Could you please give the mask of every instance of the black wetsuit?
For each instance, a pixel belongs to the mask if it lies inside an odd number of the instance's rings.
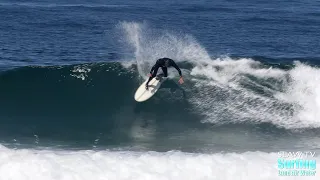
[[[157,60],[155,65],[152,68],[150,72],[151,75],[152,73],[152,75],[149,79],[146,84],[147,87],[148,85],[148,84],[157,74],[158,69],[161,67],[164,74],[164,77],[167,77],[168,73],[167,75],[167,67],[171,67],[172,66],[178,71],[180,76],[182,76],[181,70],[180,69],[177,65],[172,59],[168,58],[161,58]]]

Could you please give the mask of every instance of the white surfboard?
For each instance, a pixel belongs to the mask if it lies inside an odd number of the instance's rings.
[[[149,82],[148,91],[145,86],[145,85],[149,78],[141,84],[139,88],[136,90],[134,98],[137,102],[142,102],[147,100],[153,96],[158,90],[159,89],[161,84],[168,78],[166,77],[164,77],[158,76],[154,78]]]

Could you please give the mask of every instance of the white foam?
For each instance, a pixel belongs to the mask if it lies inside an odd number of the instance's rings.
[[[234,122],[250,121],[253,122],[270,122],[274,124],[288,129],[320,127],[320,80],[319,76],[320,72],[320,68],[313,68],[307,65],[300,63],[296,63],[296,67],[287,71],[275,68],[266,68],[262,67],[260,62],[245,58],[236,60],[226,57],[227,58],[213,60],[203,65],[197,65],[191,70],[191,75],[196,76],[203,76],[207,79],[204,81],[195,80],[200,89],[204,89],[205,94],[199,94],[193,97],[193,101],[202,112],[209,117],[203,122],[221,123],[225,123],[224,119],[230,119]],[[272,95],[273,96],[266,96],[255,92],[240,84],[247,83]],[[249,79],[248,74],[269,86],[262,85],[257,82]],[[216,101],[216,95],[224,100]],[[219,87],[218,89],[213,87]]]
[[[282,78],[286,74],[284,71],[270,68],[266,69],[260,67],[261,63],[250,58],[232,59],[229,57],[225,57],[223,58],[219,58],[212,60],[204,62],[206,63],[199,64],[192,70],[191,75],[203,75],[210,79],[217,81],[224,84],[233,81],[238,75],[242,75],[246,74],[255,76],[261,78]]]
[[[228,123],[230,122],[237,123],[245,121],[258,122],[270,122],[277,125],[287,127],[287,123],[289,116],[287,116],[276,100],[270,97],[255,93],[255,92],[242,85],[242,83],[246,83],[270,93],[276,93],[273,89],[262,85],[248,78],[249,75],[264,81],[270,79],[275,79],[281,82],[286,80],[285,78],[286,72],[282,70],[269,68],[263,68],[260,62],[244,58],[235,60],[227,57],[209,61],[201,65],[197,65],[192,69],[191,74],[196,77],[200,76],[205,77],[205,81],[198,81],[195,77],[195,81],[199,87],[199,89],[205,93],[198,93],[192,98],[192,102],[197,106],[199,111],[207,115],[209,117],[203,122],[220,123]],[[271,88],[275,86],[270,83]]]
[[[296,62],[296,67],[288,72],[292,80],[288,85],[284,93],[278,93],[277,96],[278,98],[294,105],[295,107],[294,117],[299,120],[300,126],[305,127],[320,127],[320,69],[303,64],[299,62]]]
[[[28,150],[14,150],[0,147],[0,180],[87,180],[91,179],[98,180],[127,180],[131,179],[142,180],[178,180],[182,179],[187,180],[210,180],[215,179],[220,180],[227,180],[242,179],[246,180],[255,179],[267,180],[286,179],[303,179],[303,177],[279,177],[277,166],[277,153],[249,152],[239,154],[235,153],[221,154],[191,154],[179,152],[169,152],[165,153],[147,152],[143,153],[129,152],[119,152],[101,151],[97,152],[89,151],[78,151]],[[307,179],[318,179],[318,177],[307,177]],[[320,160],[317,156],[318,161]]]
[[[73,66],[75,67],[71,70],[72,74],[69,75],[79,79],[84,80],[88,77],[88,73],[92,70],[90,68],[85,65],[76,65],[78,66]]]

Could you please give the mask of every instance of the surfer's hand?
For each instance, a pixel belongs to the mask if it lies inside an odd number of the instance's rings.
[[[184,81],[182,77],[182,75],[179,80],[179,83],[182,84],[184,83]]]
[[[153,74],[149,73],[148,76],[151,77],[152,75]]]

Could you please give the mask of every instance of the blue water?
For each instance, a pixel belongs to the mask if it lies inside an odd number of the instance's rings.
[[[18,65],[41,64],[51,64],[105,61],[121,59],[130,52],[124,51],[118,42],[122,35],[117,32],[116,25],[122,21],[137,22],[146,22],[152,28],[192,35],[213,56],[229,55],[230,56],[276,58],[302,58],[319,59],[319,53],[319,1],[279,1],[275,2],[263,1],[254,2],[250,1],[167,1],[111,1],[107,2],[99,1],[90,3],[82,1],[53,2],[39,1],[2,1],[0,10],[1,16],[0,22],[1,44],[1,67]]]
[[[0,1],[0,149],[2,153],[20,157],[13,149],[30,149],[31,154],[40,149],[47,149],[58,158],[64,158],[57,154],[58,149],[75,153],[79,150],[93,150],[100,153],[111,150],[117,152],[141,152],[166,152],[176,151],[186,153],[212,154],[216,158],[220,158],[219,152],[228,153],[235,152],[236,156],[247,157],[246,152],[276,153],[281,150],[319,151],[320,119],[319,65],[320,59],[320,1],[303,0],[285,1],[250,1],[220,0],[216,1],[196,0],[157,1],[149,0],[135,1],[131,0],[91,1],[76,0],[58,1]],[[169,71],[170,78],[153,98],[143,103],[136,103],[133,98],[135,91],[143,81],[156,59],[163,57],[173,58],[183,70],[185,84],[179,86],[177,74],[174,69]],[[272,164],[272,154],[262,155],[258,153],[252,155],[258,165]],[[68,172],[49,167],[48,171],[74,180],[76,176],[67,176]],[[238,173],[249,179],[256,179],[257,176],[247,169],[239,169]],[[266,179],[276,179],[277,171],[266,170]],[[5,168],[0,168],[0,175],[8,179]],[[239,161],[232,155],[225,157],[232,162]],[[96,178],[109,178],[112,176],[98,174]],[[43,175],[43,179],[62,179]],[[185,160],[187,155],[172,155]],[[0,162],[10,164],[11,160],[5,160],[0,158]],[[234,178],[234,174],[226,173],[224,177]],[[62,165],[71,166],[67,161],[59,161]],[[87,179],[80,169],[80,179]],[[92,171],[96,172],[96,163],[88,164],[93,166]],[[81,160],[83,153],[74,155]],[[186,171],[180,172],[185,177],[189,177]],[[17,169],[18,174],[23,174],[23,169]],[[115,177],[124,171],[115,171]],[[210,172],[221,171],[213,167]],[[156,165],[158,160],[149,160]],[[34,178],[31,167],[31,175],[26,177]],[[150,164],[140,170],[144,172]],[[268,160],[258,158],[265,156]],[[168,172],[163,176],[169,178]],[[185,163],[173,160],[178,164]],[[34,158],[29,153],[27,157]],[[125,167],[120,163],[120,169]],[[42,154],[40,159],[47,156]],[[216,177],[211,174],[208,178]],[[166,157],[171,155],[161,154]]]

